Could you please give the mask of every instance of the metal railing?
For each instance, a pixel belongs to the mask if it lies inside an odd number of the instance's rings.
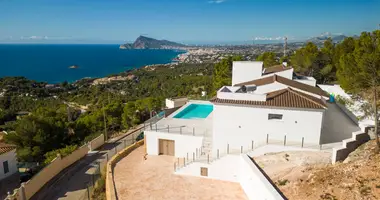
[[[211,154],[203,152],[202,147],[198,149],[198,148],[193,152],[187,153],[187,157],[176,158],[174,165],[174,171],[177,171],[184,167],[185,167],[195,162],[210,164],[228,155],[233,155],[246,154],[252,152],[258,148],[268,145],[274,145],[290,147],[295,147],[308,149],[319,150],[330,150],[337,145],[335,144],[309,144],[305,143],[305,137],[300,137],[298,141],[291,140],[290,142],[285,134],[282,140],[276,139],[272,139],[268,133],[266,139],[256,142],[252,139],[250,142],[240,146],[240,148],[231,148],[228,143],[224,149],[217,149],[214,153],[211,147]],[[194,155],[189,160],[189,156]]]

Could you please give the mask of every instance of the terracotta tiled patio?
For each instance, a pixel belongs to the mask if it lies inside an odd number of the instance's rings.
[[[203,178],[188,176],[182,176],[173,174],[173,168],[174,158],[169,156],[148,156],[147,160],[143,160],[144,148],[140,147],[116,164],[114,172],[115,174],[114,178],[118,197],[122,200],[140,200],[149,199],[153,200],[157,199],[174,200],[178,200],[182,199],[186,200],[190,199],[217,200],[232,200],[247,199],[247,198],[239,183],[228,182]]]

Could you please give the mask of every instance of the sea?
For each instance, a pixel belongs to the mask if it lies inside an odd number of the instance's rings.
[[[152,64],[162,64],[171,63],[172,59],[185,52],[174,50],[131,50],[119,49],[119,45],[73,45],[59,44],[55,45],[51,44],[0,44],[0,77],[13,76],[23,76],[29,79],[51,83],[59,83],[65,81],[72,82],[84,78],[97,78],[111,75]],[[75,69],[70,69],[69,67],[75,65],[79,67]]]

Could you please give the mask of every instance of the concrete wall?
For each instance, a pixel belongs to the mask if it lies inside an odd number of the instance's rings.
[[[315,87],[316,85],[316,80],[314,79],[296,79],[295,81],[309,85],[310,85]]]
[[[207,178],[215,179],[224,181],[239,182],[239,177],[240,155],[227,155],[209,164],[205,163],[195,162],[183,168],[176,172],[176,174],[196,176],[199,177],[205,177],[200,175],[200,171],[201,167],[206,167],[208,170],[208,174]],[[191,159],[192,157],[188,158]]]
[[[49,181],[60,172],[64,169],[83,157],[88,153],[89,149],[87,145],[84,145],[69,155],[63,158],[58,157],[52,161],[49,165],[44,168],[30,180],[29,181],[25,183],[25,195],[27,199],[29,199],[37,192]]]
[[[98,148],[104,144],[105,143],[104,138],[104,134],[101,134],[101,135],[94,139],[90,142],[89,143],[89,147],[90,151],[92,151]]]
[[[270,76],[273,76],[275,74],[282,77],[292,80],[293,78],[293,71],[294,71],[292,67],[291,69],[290,69],[283,71],[269,74],[265,75],[262,76],[262,78]]]
[[[190,155],[202,146],[202,143],[203,137],[195,136],[181,135],[178,133],[167,133],[151,131],[145,131],[144,133],[146,136],[146,140],[147,154],[150,155],[158,155],[159,153],[159,139],[174,140],[175,142],[175,157],[186,157],[188,152]]]
[[[333,148],[332,161],[333,165],[334,164],[339,161],[344,161],[351,152],[352,152],[358,147],[366,142],[370,140],[370,138],[369,134],[370,128],[366,127],[365,131],[357,131],[352,133],[352,138],[346,139],[342,141],[342,147],[337,148]]]
[[[246,155],[241,155],[239,172],[240,172],[239,180],[241,186],[250,200],[256,200],[260,199],[264,200],[281,200],[286,199],[276,188],[267,177],[263,173],[253,161]]]
[[[187,98],[180,98],[178,99],[167,99],[165,100],[166,104],[166,107],[169,108],[173,108],[180,107],[186,104],[188,100]]]
[[[259,61],[235,61],[234,63],[233,61],[232,78],[232,85],[245,82],[254,80],[260,78],[262,74],[263,64],[263,62]]]
[[[15,149],[11,151],[0,155],[0,180],[4,179],[4,178],[8,177],[17,172],[18,172],[17,164],[16,153],[16,149]],[[9,172],[5,174],[4,172],[3,163],[3,162],[8,161],[8,164]]]
[[[324,115],[324,119],[322,128],[321,139],[321,143],[324,144],[331,143],[340,142],[345,139],[353,137],[352,136],[352,132],[359,131],[360,127],[335,103],[327,103],[328,107]]]
[[[215,105],[213,113],[213,154],[218,149],[223,153],[226,149],[228,143],[230,150],[239,149],[242,145],[244,149],[251,148],[252,140],[257,144],[266,141],[267,134],[269,134],[269,139],[283,141],[286,134],[288,142],[292,141],[301,143],[303,136],[304,138],[304,142],[310,144],[319,144],[322,123],[323,111],[317,110],[293,110],[266,108],[225,105]],[[283,114],[283,120],[268,120],[268,113],[277,114]]]

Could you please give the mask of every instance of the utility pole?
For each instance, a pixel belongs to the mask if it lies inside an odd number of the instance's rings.
[[[104,103],[102,102],[103,117],[104,121],[104,127],[105,141],[109,140],[108,139],[107,131],[106,116],[104,107]]]
[[[286,57],[287,45],[287,38],[285,35],[284,41],[285,39],[284,48],[284,57]]]

